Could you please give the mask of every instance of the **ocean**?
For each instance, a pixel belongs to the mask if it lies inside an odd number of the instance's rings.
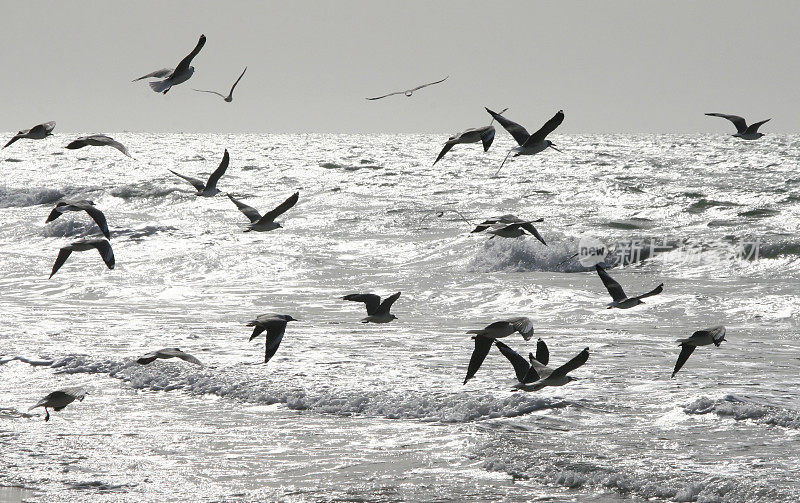
[[[42,141],[23,140],[0,152],[0,315],[0,501],[316,501],[793,502],[800,500],[800,288],[800,137],[770,134],[752,143],[721,135],[553,135],[561,150],[512,159],[493,177],[512,141],[502,129],[488,154],[478,145],[458,145],[432,168],[447,135],[291,135],[111,134],[130,149],[135,161],[110,148],[62,149],[75,136],[61,133]],[[515,391],[512,365],[494,348],[472,381],[462,384],[474,343],[465,332],[511,316],[531,317],[536,337],[527,343],[517,333],[503,340],[522,355],[535,350],[537,336],[548,342],[552,365],[560,365],[588,346],[591,356],[569,385],[532,392]],[[100,232],[85,212],[70,212],[45,225],[50,210],[62,198],[88,198],[106,213],[117,267],[109,271],[94,251],[74,254],[51,280],[47,278],[60,246]],[[197,198],[192,187],[167,170],[205,179],[228,148],[232,162],[217,186],[264,213],[298,190],[300,202],[278,219],[284,227],[269,233],[243,232],[248,221],[224,194]],[[607,270],[631,294],[643,293],[664,282],[663,293],[630,310],[605,309],[611,299],[593,268],[573,257],[587,240],[608,245]],[[547,246],[530,237],[507,239],[469,233],[475,223],[504,212],[535,220]],[[247,321],[269,311],[295,316],[274,359],[263,364],[264,337],[251,341]],[[362,324],[364,305],[340,300],[348,293],[373,292],[383,296],[402,291],[392,310],[398,319],[386,325]],[[680,348],[675,340],[716,324],[728,327],[723,345],[699,347],[674,379],[669,378]],[[50,391],[84,385],[90,394],[44,421],[42,409],[27,410]],[[161,347],[178,347],[202,360],[204,368],[174,359],[138,366],[136,357]]]

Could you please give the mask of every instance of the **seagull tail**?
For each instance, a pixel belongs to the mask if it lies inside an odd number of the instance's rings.
[[[160,93],[169,90],[172,84],[167,78],[165,80],[150,82],[149,85],[155,92]]]

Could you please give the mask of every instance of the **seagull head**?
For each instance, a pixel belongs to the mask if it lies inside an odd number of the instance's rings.
[[[301,321],[299,320],[298,320],[289,315],[287,315],[285,320],[287,323],[293,321]]]
[[[391,314],[389,315],[391,320],[399,319],[393,314]]]

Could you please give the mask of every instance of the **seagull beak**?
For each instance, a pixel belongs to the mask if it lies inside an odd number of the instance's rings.
[[[562,151],[554,146],[554,144],[551,144],[550,147],[551,148],[561,153],[563,153]]]

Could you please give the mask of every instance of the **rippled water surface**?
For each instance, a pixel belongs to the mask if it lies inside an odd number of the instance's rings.
[[[724,136],[562,136],[555,141],[564,151],[514,159],[493,176],[512,140],[502,131],[488,154],[477,145],[459,145],[431,168],[445,135],[177,135],[115,134],[137,160],[128,159],[112,149],[63,150],[67,135],[14,144],[0,154],[0,314],[0,487],[0,497],[50,501],[259,501],[614,501],[791,502],[800,500],[800,342],[796,322],[800,309],[800,138],[774,135],[749,143]],[[513,369],[494,349],[474,379],[462,385],[473,343],[465,332],[506,316],[529,315],[557,365],[589,346],[591,357],[567,387],[512,393]],[[609,297],[595,272],[571,257],[587,234],[620,250],[635,249],[632,263],[609,269],[631,295],[665,283],[664,293],[631,310],[605,310]],[[218,187],[264,212],[299,190],[300,202],[281,218],[284,228],[268,233],[242,232],[247,220],[224,195],[203,199],[167,169],[204,179],[218,164],[225,147],[232,161]],[[92,199],[108,218],[117,265],[108,271],[95,252],[75,253],[51,280],[47,277],[60,247],[99,230],[84,213],[68,213],[48,225],[43,220],[62,197]],[[548,242],[470,235],[471,223],[502,213],[546,220],[537,226]],[[302,321],[291,324],[275,358],[263,365],[263,338],[249,343],[248,319],[266,312],[288,313]],[[403,292],[393,309],[399,319],[387,325],[361,325],[363,306],[338,299],[358,291]],[[674,340],[718,323],[729,329],[722,347],[700,347],[674,380],[669,378],[679,349]],[[90,394],[44,422],[40,410],[27,409],[50,390],[85,385]],[[177,360],[136,365],[135,356],[166,346],[179,346],[207,364],[202,368]],[[505,341],[523,355],[536,346],[515,335]]]

